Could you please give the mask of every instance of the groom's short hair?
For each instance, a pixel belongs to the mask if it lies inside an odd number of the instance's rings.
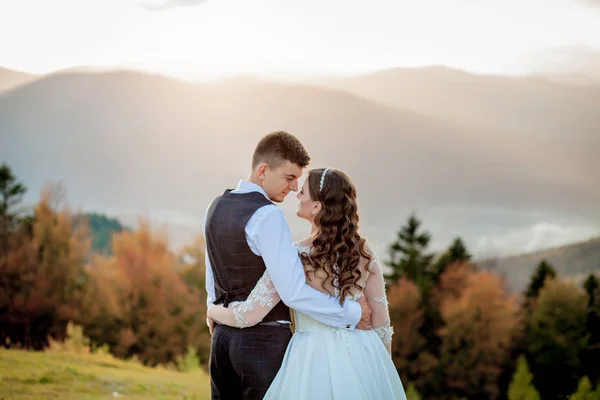
[[[261,139],[256,148],[252,160],[252,168],[254,168],[259,164],[264,162],[271,168],[277,168],[282,162],[287,161],[304,168],[309,164],[310,160],[308,153],[300,141],[293,135],[284,131],[278,131],[267,134]]]

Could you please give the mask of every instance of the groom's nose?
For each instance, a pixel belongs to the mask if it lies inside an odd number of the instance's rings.
[[[290,185],[289,187],[291,191],[297,191],[298,187],[298,181],[296,179],[292,179],[294,180],[290,181]]]

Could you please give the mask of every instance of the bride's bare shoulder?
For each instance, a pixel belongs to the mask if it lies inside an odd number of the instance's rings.
[[[312,240],[310,237],[306,238],[295,243],[301,246],[311,246],[312,244]]]

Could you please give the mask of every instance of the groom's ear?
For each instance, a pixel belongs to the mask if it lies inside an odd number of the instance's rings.
[[[265,163],[262,163],[257,166],[257,175],[261,181],[265,179],[266,170],[268,167],[269,166]]]

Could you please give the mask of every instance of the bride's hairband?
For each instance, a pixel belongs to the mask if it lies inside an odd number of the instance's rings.
[[[323,187],[324,181],[324,180],[326,173],[331,169],[329,168],[325,168],[322,173],[320,181],[319,191],[321,191]]]

